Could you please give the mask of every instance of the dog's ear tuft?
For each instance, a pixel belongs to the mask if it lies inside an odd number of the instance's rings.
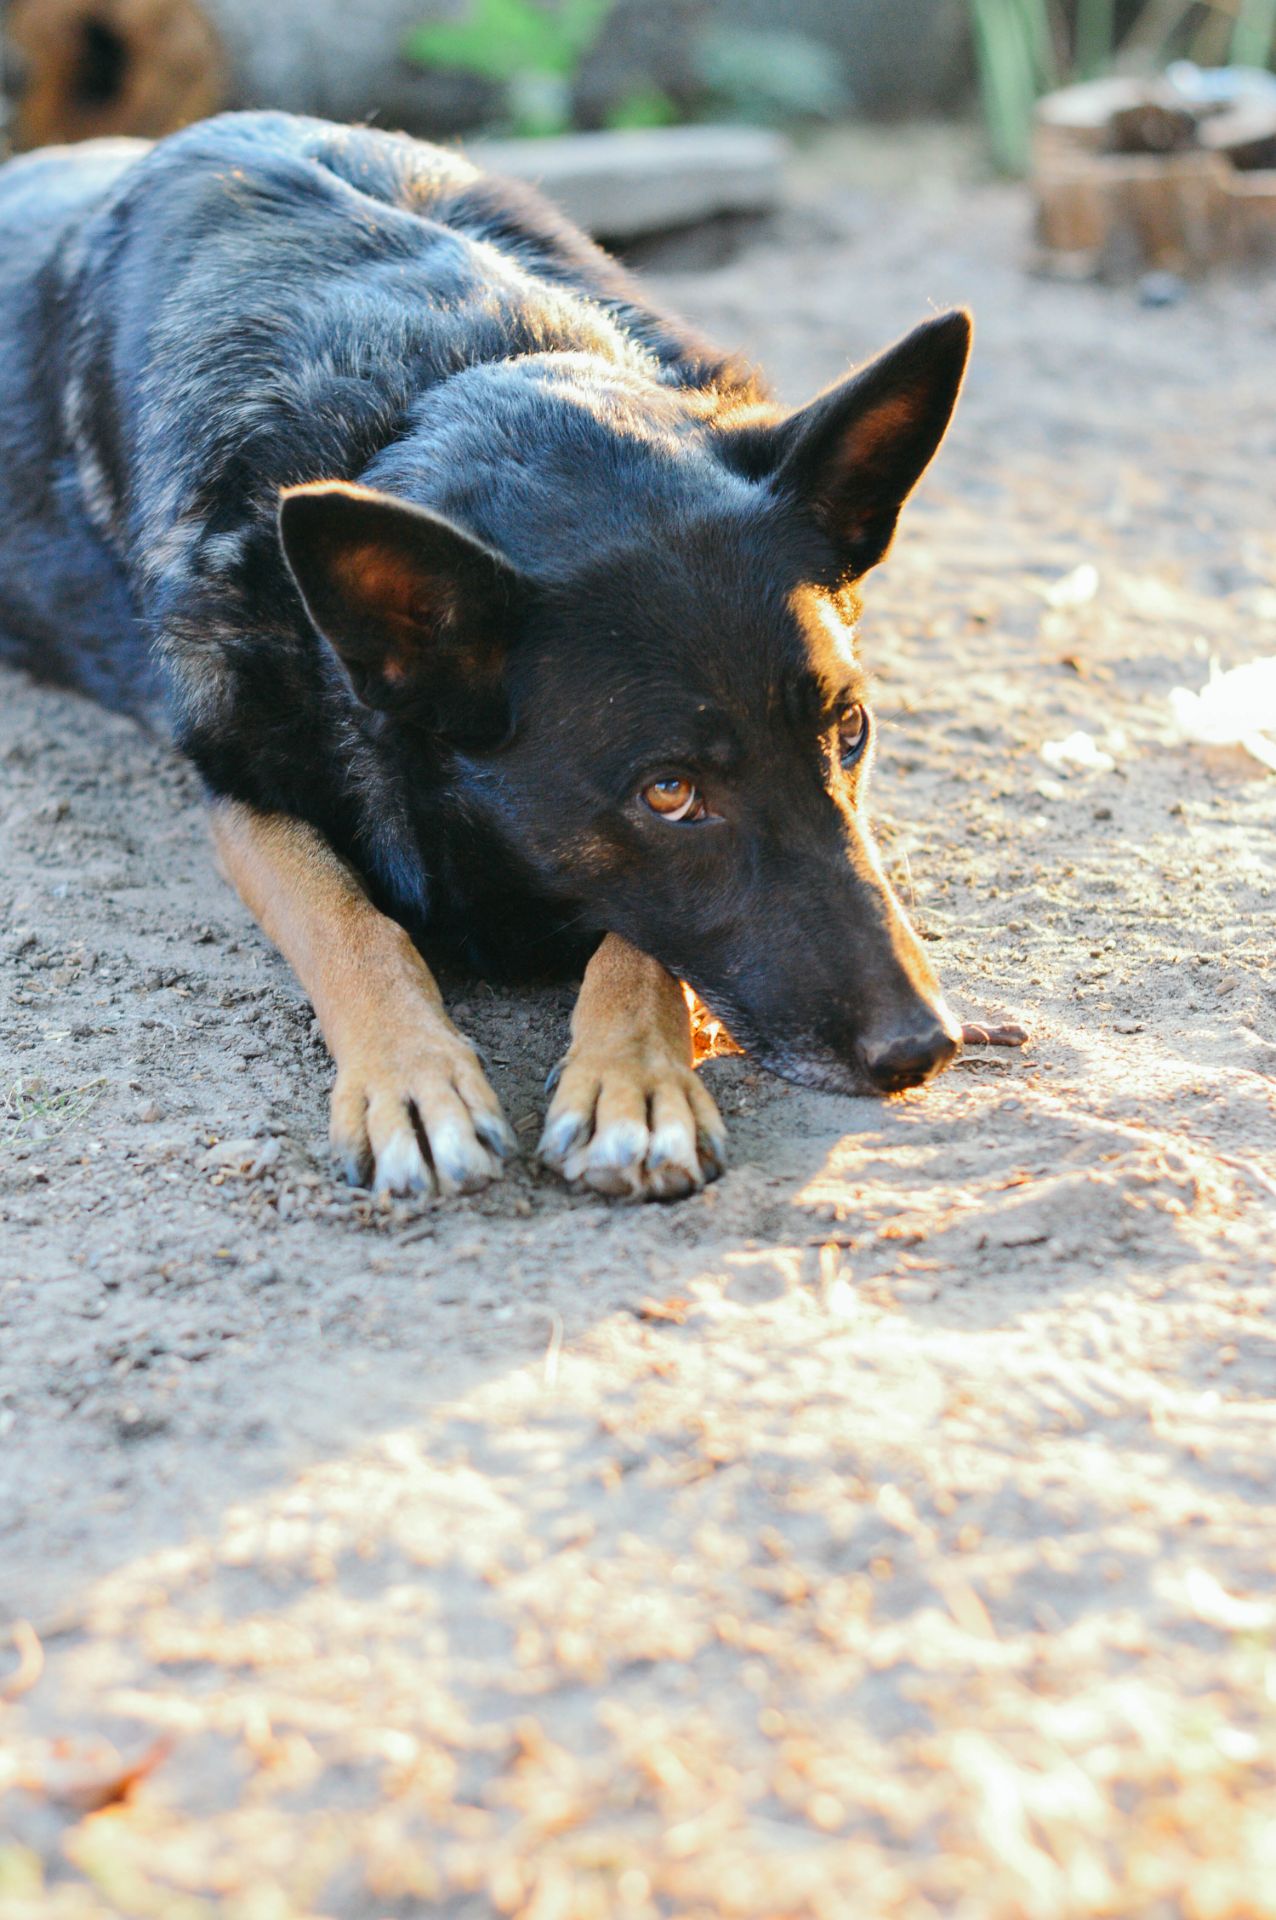
[[[312,622],[343,663],[359,699],[371,707],[413,715],[458,740],[502,735],[509,724],[503,678],[523,581],[503,558],[444,517],[382,493],[341,482],[324,482],[287,489],[280,498],[279,527],[283,552]]]
[[[890,545],[901,508],[940,446],[958,396],[970,346],[971,322],[968,313],[957,309],[925,322],[867,366],[771,428],[743,430],[748,438],[745,466],[754,478],[769,478],[776,492],[798,502],[813,514],[833,542],[847,578],[856,578],[881,561]]]

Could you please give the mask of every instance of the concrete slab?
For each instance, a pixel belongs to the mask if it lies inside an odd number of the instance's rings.
[[[482,167],[535,184],[590,233],[622,241],[683,226],[723,214],[767,212],[784,198],[784,171],[790,145],[781,135],[765,129],[723,126],[686,127],[576,134],[544,139],[473,142],[466,151]]]

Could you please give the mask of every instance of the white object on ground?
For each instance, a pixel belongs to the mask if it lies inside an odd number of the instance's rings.
[[[1051,767],[1065,774],[1072,769],[1082,769],[1105,773],[1115,771],[1116,762],[1112,755],[1099,748],[1089,733],[1078,730],[1061,740],[1048,740],[1041,745],[1041,755]]]
[[[1099,584],[1098,569],[1092,563],[1082,563],[1052,583],[1038,588],[1049,607],[1058,610],[1080,608],[1095,598]]]
[[[1181,735],[1188,740],[1207,745],[1239,745],[1268,768],[1276,772],[1276,656],[1269,656],[1223,672],[1212,662],[1210,680],[1198,695],[1180,686],[1171,691],[1170,700]]]

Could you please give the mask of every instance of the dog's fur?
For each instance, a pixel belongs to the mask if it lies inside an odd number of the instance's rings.
[[[649,307],[629,277],[534,195],[417,141],[272,113],[206,121],[152,147],[124,141],[33,154],[0,170],[0,640],[7,657],[131,710],[161,710],[213,797],[220,860],[312,992],[339,1064],[333,1133],[356,1167],[390,1186],[476,1184],[509,1140],[494,1100],[446,1018],[419,953],[438,952],[492,977],[552,976],[591,965],[544,1150],[564,1171],[625,1192],[680,1191],[714,1171],[722,1146],[713,1107],[687,1072],[685,1015],[671,975],[691,982],[748,1048],[788,1076],[848,1091],[913,1085],[952,1056],[958,1036],[874,852],[863,805],[871,741],[838,734],[838,715],[867,701],[853,646],[857,580],[886,552],[900,507],[943,437],[967,357],[967,316],[945,314],[808,408],[783,417],[752,372]],[[710,817],[671,823],[642,799],[659,780],[694,782]],[[393,1058],[410,1032],[428,1036],[416,1081]],[[378,1027],[399,1037],[385,1058],[368,1039]]]

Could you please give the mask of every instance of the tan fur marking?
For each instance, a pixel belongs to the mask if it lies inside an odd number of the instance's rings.
[[[212,828],[219,867],[293,969],[311,1001],[333,1058],[408,1007],[418,1024],[423,1010],[446,1024],[440,991],[405,931],[374,908],[355,875],[313,828],[287,816],[262,814],[228,802],[214,809]]]
[[[587,1046],[591,1052],[618,1058],[634,1048],[681,1066],[692,1066],[690,1015],[680,984],[664,968],[616,935],[607,935],[589,963],[572,1017],[571,1027],[573,1048]]]
[[[916,425],[919,406],[918,397],[900,393],[878,401],[855,423],[840,452],[840,466],[844,476],[851,479],[858,473],[871,467]]]
[[[726,1139],[716,1107],[694,1072],[689,1008],[680,985],[665,969],[614,934],[607,936],[590,962],[572,1018],[571,1040],[541,1140],[541,1157],[571,1182],[581,1182],[604,1194],[632,1198],[677,1198],[696,1189],[721,1171]]]
[[[214,809],[212,829],[219,867],[291,966],[311,1001],[338,1072],[332,1100],[331,1140],[349,1167],[389,1191],[464,1191],[495,1178],[514,1142],[472,1048],[450,1022],[436,983],[405,930],[374,907],[354,873],[313,828],[293,818],[261,814],[236,803],[222,803]]]

